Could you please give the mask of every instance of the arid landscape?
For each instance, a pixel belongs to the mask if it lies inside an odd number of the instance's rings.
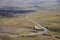
[[[7,37],[6,36],[6,40],[41,40],[39,39],[44,40],[60,40],[60,30],[59,32],[60,28],[60,24],[59,26],[60,22],[59,19],[60,21],[60,13],[58,12],[48,12],[50,13],[41,12],[37,11],[39,12],[35,12],[31,14],[24,14],[26,15],[22,14],[24,15],[18,14],[21,16],[10,17],[12,18],[5,18],[7,17],[0,18],[0,24],[1,30],[0,28],[0,33],[1,33],[5,34],[3,33],[7,34],[5,33],[10,34],[15,34],[20,35],[21,34],[29,33],[34,30],[31,28],[34,28],[35,23],[34,25],[32,22],[30,22],[24,18],[27,16],[31,19],[35,21],[45,27],[49,30],[49,33],[44,35],[43,33],[43,35],[39,35],[28,37],[13,37],[15,38],[11,37],[13,38]],[[4,36],[0,36],[2,37],[1,40],[4,40],[3,37],[4,39]],[[49,37],[49,35],[50,35],[50,36]],[[54,36],[54,37],[53,38],[53,36]],[[58,37],[55,37],[56,36]]]
[[[60,1],[58,0],[53,0],[55,1],[49,0],[50,1],[46,0],[42,0],[44,1],[40,0],[30,0],[32,1],[28,0],[12,0],[14,1],[10,0],[5,1],[3,0],[4,1],[1,0],[0,3],[0,40],[60,40]]]

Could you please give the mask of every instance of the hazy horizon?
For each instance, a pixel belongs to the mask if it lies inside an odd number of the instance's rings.
[[[26,4],[30,5],[28,4],[33,5],[38,5],[51,6],[60,4],[59,2],[60,2],[59,0],[0,0],[0,6],[18,6],[25,5],[26,7]]]

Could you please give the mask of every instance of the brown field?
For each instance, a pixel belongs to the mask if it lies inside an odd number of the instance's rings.
[[[60,36],[60,13],[58,12],[51,12],[47,13],[41,12],[37,12],[35,13],[26,15],[31,19],[32,19],[43,26],[47,28],[49,29],[47,30],[49,30],[51,34],[55,35]],[[25,16],[17,16],[19,17],[6,18],[0,18],[0,25],[11,27],[34,27],[34,24],[28,21],[23,17]],[[9,40],[52,40],[54,39],[50,36],[39,35],[38,37],[38,35],[35,37],[24,37],[26,38],[20,37],[14,37],[16,38],[5,37],[7,36],[3,37],[1,35],[0,40],[6,40],[4,39]],[[60,40],[60,39],[55,38],[55,40]]]

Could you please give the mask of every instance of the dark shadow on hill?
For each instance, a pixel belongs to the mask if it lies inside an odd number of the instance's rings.
[[[60,33],[60,27],[48,27],[49,30],[55,32]]]
[[[35,12],[35,10],[12,10],[0,9],[0,16],[3,17],[13,17],[13,14],[25,14],[33,12]]]

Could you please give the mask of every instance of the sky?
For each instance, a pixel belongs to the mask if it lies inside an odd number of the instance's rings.
[[[0,0],[0,6],[16,6],[17,5],[18,6],[22,4],[29,4],[34,3],[34,4],[38,3],[40,5],[56,5],[58,3],[55,1],[60,1],[58,0]]]

